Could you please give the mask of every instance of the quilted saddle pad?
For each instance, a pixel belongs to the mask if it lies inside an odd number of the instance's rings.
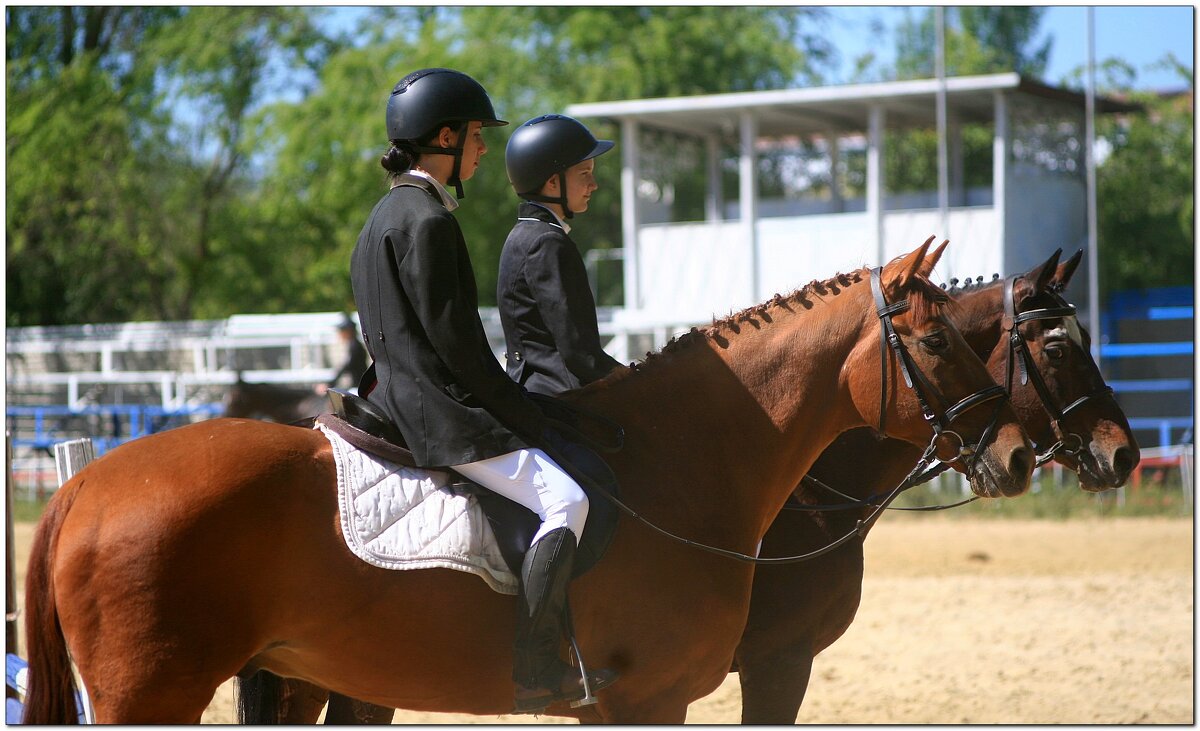
[[[338,502],[343,537],[352,553],[368,563],[381,568],[398,570],[444,568],[476,574],[498,593],[516,595],[519,581],[505,563],[494,534],[478,502],[473,496],[457,494],[450,490],[448,474],[391,463],[363,452],[323,425],[317,427],[331,443],[336,467]]]

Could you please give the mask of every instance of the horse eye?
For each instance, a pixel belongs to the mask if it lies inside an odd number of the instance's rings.
[[[932,350],[940,350],[945,348],[947,344],[946,338],[941,334],[931,334],[921,339],[924,346]]]
[[[1048,358],[1053,361],[1060,361],[1065,358],[1067,351],[1066,345],[1061,344],[1052,344],[1044,346],[1044,351],[1047,357]]]

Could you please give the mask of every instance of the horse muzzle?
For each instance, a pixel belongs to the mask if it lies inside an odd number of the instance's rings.
[[[1025,493],[1029,488],[1036,456],[1031,444],[1017,425],[1008,425],[1000,429],[995,440],[975,457],[968,473],[973,492],[982,497],[1012,497]]]

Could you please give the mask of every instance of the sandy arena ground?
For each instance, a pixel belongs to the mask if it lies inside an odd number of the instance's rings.
[[[873,530],[867,542],[863,601],[854,624],[838,642],[818,656],[799,722],[814,724],[1130,724],[1194,724],[1194,541],[1192,519],[1120,519],[1061,522],[1043,521],[952,520],[933,516],[889,516]],[[691,705],[686,722],[698,724],[738,723],[741,695],[734,675],[715,692]],[[530,716],[481,716],[397,712],[396,723],[531,723]],[[221,686],[203,719],[207,723],[235,723],[232,683]],[[22,588],[33,526],[17,525],[17,576]],[[564,723],[566,719],[538,718],[537,723]]]

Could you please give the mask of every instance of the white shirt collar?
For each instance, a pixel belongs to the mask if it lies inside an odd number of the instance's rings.
[[[429,181],[433,184],[439,195],[443,204],[448,211],[453,211],[459,206],[459,202],[455,197],[451,195],[441,182],[425,171],[415,167],[408,170],[409,173],[423,178]]]
[[[559,225],[565,232],[569,234],[571,229],[570,225],[551,209],[534,201],[527,201],[530,203],[542,208],[551,214],[555,218]]]

